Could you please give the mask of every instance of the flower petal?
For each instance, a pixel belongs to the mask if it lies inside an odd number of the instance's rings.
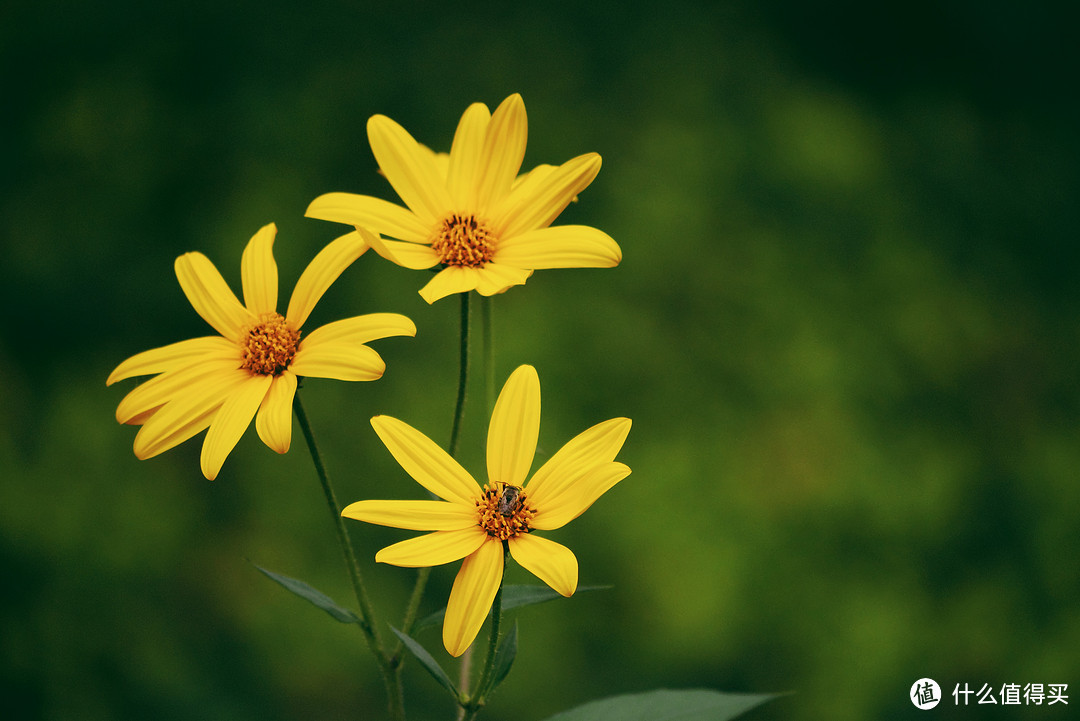
[[[558,496],[566,485],[572,484],[595,467],[613,461],[625,441],[631,427],[631,421],[627,418],[615,418],[595,425],[578,435],[563,446],[532,476],[527,485],[530,502],[542,505],[550,498]]]
[[[201,468],[204,475],[208,480],[214,480],[221,468],[226,458],[236,445],[250,424],[271,386],[274,377],[267,375],[248,375],[248,379],[242,385],[229,395],[215,416],[210,426],[202,447],[201,458]]]
[[[429,245],[409,242],[384,239],[378,236],[373,236],[371,244],[376,253],[385,259],[402,267],[415,270],[424,270],[434,266],[440,262],[440,257]]]
[[[480,270],[480,274],[476,289],[479,294],[489,296],[504,292],[511,287],[524,284],[533,273],[532,269],[513,267],[509,265],[489,262]]]
[[[352,503],[342,511],[342,516],[374,524],[411,530],[430,531],[441,531],[460,530],[468,528],[479,530],[477,511],[462,504],[431,500],[366,500]],[[456,560],[472,552],[473,548],[466,552],[450,560]]]
[[[362,229],[358,229],[334,240],[320,251],[302,273],[293,291],[286,314],[287,325],[295,330],[302,326],[321,297],[342,272],[370,247],[371,232]]]
[[[381,549],[375,556],[375,561],[403,567],[426,567],[445,564],[461,559],[476,551],[490,537],[477,527],[466,529],[439,531],[403,541]]]
[[[508,546],[512,557],[521,565],[546,583],[555,591],[566,597],[572,596],[576,589],[578,580],[578,565],[576,557],[570,549],[554,541],[531,534],[524,534],[509,539]]]
[[[527,118],[524,104],[520,94],[513,94],[504,100],[492,115],[487,127],[479,158],[475,184],[476,190],[475,207],[481,212],[485,212],[507,196],[521,166],[527,144]]]
[[[286,370],[274,379],[256,415],[256,429],[260,438],[266,445],[279,454],[287,453],[291,445],[292,423],[292,408],[297,386],[297,376],[290,370]]]
[[[188,396],[196,392],[211,378],[234,371],[240,363],[235,359],[223,359],[198,360],[185,367],[164,373],[141,384],[130,391],[120,402],[116,411],[116,420],[122,424],[136,424],[144,414],[160,407],[179,396]]]
[[[493,410],[488,432],[486,453],[489,482],[520,486],[524,483],[534,458],[540,424],[540,385],[536,369],[529,365],[522,365],[513,372],[500,392]]]
[[[447,185],[454,202],[461,208],[475,207],[478,168],[487,130],[491,117],[489,109],[482,103],[474,103],[467,108],[458,125],[450,152],[447,176]]]
[[[594,180],[601,167],[601,157],[595,153],[588,153],[570,160],[553,170],[541,172],[536,168],[520,180],[492,213],[496,234],[501,238],[511,238],[525,232],[550,225],[574,198]]]
[[[444,177],[440,174],[430,151],[425,153],[414,138],[399,124],[384,115],[375,115],[369,119],[367,126],[369,141],[375,158],[390,184],[405,203],[419,218],[421,222],[430,227],[450,209],[451,203]]]
[[[185,366],[199,363],[203,361],[234,359],[239,366],[240,354],[236,343],[219,336],[208,336],[182,341],[142,352],[125,360],[113,370],[106,381],[106,386],[128,378],[174,371]]]
[[[632,469],[620,462],[610,462],[593,468],[574,483],[565,485],[558,494],[545,493],[538,502],[530,493],[529,500],[537,508],[537,512],[531,522],[532,527],[541,530],[552,530],[558,528],[575,519],[591,506],[597,499],[617,483],[629,475]]]
[[[503,551],[501,543],[493,540],[482,544],[475,552],[465,558],[454,582],[448,602],[443,625],[443,640],[446,650],[454,657],[460,656],[472,643],[484,622],[503,577]]]
[[[184,294],[200,316],[224,337],[238,342],[245,327],[253,323],[255,318],[238,300],[212,262],[200,252],[189,252],[177,258],[175,262],[175,271]]]
[[[475,289],[481,281],[482,269],[454,266],[443,268],[418,292],[429,305],[446,296]]]
[[[384,444],[405,471],[415,480],[428,490],[445,500],[464,504],[471,508],[475,508],[475,500],[481,496],[481,489],[471,475],[446,452],[422,433],[398,419],[388,416],[376,416],[371,419],[371,424]]]
[[[493,257],[494,263],[502,263],[521,268],[541,269],[560,268],[604,268],[618,265],[622,257],[621,250],[615,241],[604,232],[590,226],[576,225],[565,225],[536,229],[501,241]]]
[[[379,379],[385,371],[385,363],[379,354],[368,346],[346,342],[324,342],[311,349],[302,344],[289,368],[296,375],[304,377],[317,377],[348,381],[371,381]]]
[[[430,242],[431,228],[420,220],[413,212],[399,205],[374,197],[348,193],[335,192],[322,195],[313,200],[304,214],[309,217],[363,227],[377,234],[387,235],[400,240],[416,243]]]
[[[243,253],[241,262],[242,284],[245,304],[250,312],[257,317],[277,312],[278,275],[277,266],[272,254],[272,247],[277,231],[275,223],[270,223],[259,230],[250,240]]]
[[[395,336],[416,336],[416,325],[406,316],[394,313],[372,313],[332,322],[319,327],[304,337],[301,344],[302,349],[310,350],[326,343],[344,343],[360,345],[370,341]]]

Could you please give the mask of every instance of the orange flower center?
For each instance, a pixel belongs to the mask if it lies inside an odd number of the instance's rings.
[[[493,486],[485,484],[482,497],[475,502],[478,512],[478,525],[490,536],[503,541],[521,534],[530,533],[530,522],[536,513],[535,509],[528,505],[525,491],[519,487],[503,483],[497,483]]]
[[[288,368],[296,353],[301,331],[288,328],[284,319],[280,314],[274,313],[263,317],[263,321],[250,328],[242,342],[243,357],[241,367],[256,375],[279,375]]]
[[[482,267],[491,260],[494,254],[496,240],[487,223],[474,215],[453,213],[444,219],[437,228],[431,245],[445,266],[470,267]]]

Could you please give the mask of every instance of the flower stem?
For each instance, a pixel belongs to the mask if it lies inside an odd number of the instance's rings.
[[[486,702],[486,698],[492,678],[500,637],[502,608],[503,583],[500,579],[500,584],[492,604],[491,613],[492,618],[489,636],[487,653],[483,669],[474,694],[463,706],[464,715],[463,721],[472,721]],[[504,578],[506,563],[509,553],[504,542],[503,574]]]
[[[492,314],[493,301],[491,296],[482,296],[481,311],[482,333],[484,349],[485,399],[486,403],[487,417],[490,417],[495,401],[495,386],[494,347]]]
[[[297,391],[293,403],[294,412],[306,441],[331,514],[360,611],[360,626],[368,646],[378,662],[387,689],[390,719],[404,719],[403,691],[399,664],[387,655],[374,622],[374,616],[371,605],[347,528],[341,515],[341,510],[313,434],[309,420]]]

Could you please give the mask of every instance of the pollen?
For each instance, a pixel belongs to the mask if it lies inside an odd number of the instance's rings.
[[[526,492],[516,487],[501,483],[484,485],[483,494],[476,502],[478,513],[478,525],[491,537],[506,540],[520,534],[525,534],[531,531],[530,522],[537,512],[527,502]],[[508,492],[512,494],[513,503],[505,503]]]
[[[300,331],[288,328],[285,320],[280,314],[275,313],[264,316],[260,322],[249,329],[241,342],[243,354],[241,367],[248,370],[253,374],[278,376],[289,367],[295,355],[300,337]]]
[[[482,267],[492,259],[495,251],[495,238],[487,223],[474,215],[453,213],[446,217],[438,227],[431,245],[445,266],[470,267]]]

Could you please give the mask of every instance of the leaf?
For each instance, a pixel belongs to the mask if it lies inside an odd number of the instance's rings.
[[[409,651],[426,670],[449,692],[456,702],[460,702],[460,697],[456,688],[446,673],[426,649],[408,635],[391,626],[391,630],[395,633]]]
[[[724,721],[735,717],[778,696],[780,694],[733,694],[704,689],[676,690],[661,689],[642,693],[622,695],[589,702],[570,710],[549,717],[546,721]]]
[[[502,608],[504,612],[515,608],[537,604],[563,597],[558,593],[546,585],[505,585],[503,589]],[[427,627],[441,625],[445,612],[445,607],[425,617],[416,623],[413,628],[414,632]],[[610,589],[612,586],[584,586],[577,589],[576,593]]]
[[[361,619],[353,612],[337,604],[328,596],[302,581],[276,573],[255,565],[255,568],[288,590],[323,610],[336,620],[342,623],[353,623],[362,624]]]
[[[484,698],[492,691],[506,678],[509,673],[517,652],[517,642],[518,636],[517,621],[515,620],[511,631],[500,640],[495,656],[492,678],[484,692]]]

